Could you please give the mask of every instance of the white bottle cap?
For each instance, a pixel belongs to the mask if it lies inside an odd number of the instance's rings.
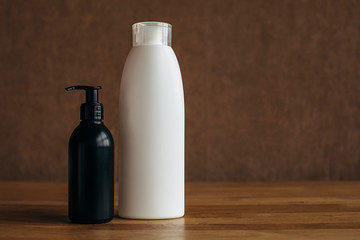
[[[171,46],[171,31],[172,27],[171,24],[166,23],[162,22],[140,22],[132,25],[133,35],[133,46],[150,45],[164,45]]]

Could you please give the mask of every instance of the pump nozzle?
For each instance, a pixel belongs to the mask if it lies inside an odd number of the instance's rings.
[[[85,90],[86,92],[86,102],[98,102],[98,90],[102,89],[101,88],[101,86],[94,87],[92,86],[71,86],[66,88],[67,91],[76,90]]]
[[[102,104],[98,102],[98,92],[101,88],[101,86],[95,86],[97,87],[91,86],[73,86],[65,88],[66,91],[77,90],[85,90],[86,92],[86,102],[82,104],[81,105],[81,117],[80,115],[81,120],[102,120],[103,118],[103,108]]]

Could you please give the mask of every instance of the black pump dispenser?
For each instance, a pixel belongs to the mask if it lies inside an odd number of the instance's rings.
[[[69,141],[68,156],[68,216],[71,221],[77,223],[104,223],[110,221],[114,215],[114,145],[113,138],[110,132],[103,122],[103,108],[102,104],[98,102],[98,91],[102,88],[99,86],[74,86],[66,88],[67,91],[74,90],[86,90],[86,102],[81,105],[81,122],[72,133]]]
[[[82,104],[81,105],[80,119],[83,120],[103,120],[103,106],[102,104],[98,102],[98,92],[101,88],[101,86],[93,87],[95,86],[73,86],[66,88],[67,91],[76,90],[85,90],[86,92],[86,102]]]

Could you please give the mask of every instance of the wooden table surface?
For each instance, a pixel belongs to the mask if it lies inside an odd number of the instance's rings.
[[[67,218],[67,183],[0,182],[0,239],[243,239],[360,239],[360,182],[303,182],[273,183],[186,183],[186,217],[170,220],[128,220],[115,217],[110,223],[93,225],[70,224]]]

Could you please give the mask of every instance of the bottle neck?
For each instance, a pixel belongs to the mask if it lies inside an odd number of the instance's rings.
[[[80,119],[83,120],[96,120],[101,121],[103,118],[103,106],[101,103],[95,102],[86,102],[82,104],[81,103],[80,114]]]
[[[100,120],[83,120],[79,123],[82,124],[96,124],[100,125],[104,123]]]

